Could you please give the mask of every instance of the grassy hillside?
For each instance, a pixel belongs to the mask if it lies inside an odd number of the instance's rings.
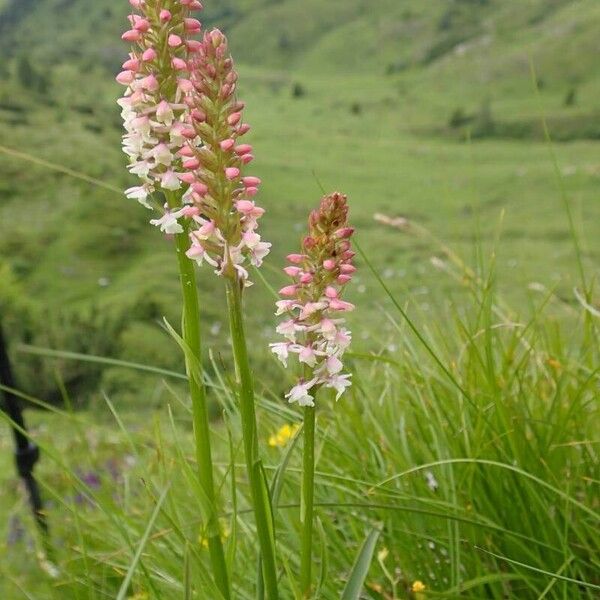
[[[600,215],[596,197],[600,166],[597,159],[599,69],[596,58],[600,8],[596,2],[402,1],[250,1],[206,2],[205,22],[226,27],[242,72],[242,95],[247,102],[257,157],[254,169],[264,180],[265,232],[275,246],[264,273],[275,285],[279,280],[275,270],[300,233],[307,210],[326,189],[340,188],[349,193],[362,245],[395,291],[405,295],[416,291],[423,319],[447,311],[448,292],[462,296],[461,286],[431,266],[430,258],[445,254],[432,240],[396,230],[373,220],[377,213],[414,219],[469,258],[478,239],[487,257],[498,237],[498,285],[520,307],[526,307],[532,282],[554,289],[568,303],[573,302],[572,288],[579,284],[560,186],[543,135],[540,116],[547,113],[550,127],[570,142],[556,147],[561,176],[582,237],[585,264],[598,265]],[[14,300],[4,314],[15,340],[177,367],[176,348],[162,343],[161,318],[177,321],[177,288],[170,245],[147,225],[144,211],[114,191],[103,189],[6,153],[0,159],[0,257],[12,276],[0,283],[0,294]],[[0,101],[0,144],[97,178],[121,190],[129,184],[119,147],[120,123],[114,100],[120,91],[112,78],[127,48],[118,40],[127,9],[126,1],[11,0],[0,13],[0,48],[5,59]],[[81,400],[98,387],[123,395],[137,393],[138,380],[113,369],[102,371],[65,362],[59,370]],[[57,393],[53,364],[21,355],[17,363],[30,390],[53,399]],[[224,318],[214,279],[207,271],[202,278],[209,335],[222,344]],[[254,330],[267,342],[272,332],[269,292],[258,286],[248,294]],[[372,280],[364,273],[354,291],[363,318],[377,324],[386,300],[371,294]],[[376,332],[362,341],[370,349],[387,345],[386,336]],[[536,95],[529,71],[529,58],[534,61],[542,89]]]

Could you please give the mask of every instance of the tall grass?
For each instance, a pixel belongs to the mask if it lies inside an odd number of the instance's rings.
[[[449,319],[425,319],[414,299],[390,297],[381,278],[381,328],[388,342],[380,352],[352,356],[354,388],[337,406],[322,390],[315,436],[316,598],[341,598],[361,545],[368,536],[376,556],[361,587],[368,598],[521,598],[592,599],[598,596],[598,389],[600,376],[597,322],[584,307],[564,306],[551,292],[534,300],[526,315],[519,315],[497,297],[493,269],[476,265],[469,278],[455,260],[442,265],[470,288],[470,302],[453,305]],[[209,575],[206,533],[199,526],[195,494],[199,490],[191,434],[191,407],[173,391],[171,404],[142,425],[138,415],[122,414],[108,401],[105,412],[38,414],[35,420],[52,425],[36,435],[46,457],[41,472],[46,494],[53,500],[49,510],[58,557],[59,578],[39,584],[23,541],[13,544],[1,566],[9,599],[24,590],[36,598],[108,598],[133,596],[139,598],[219,598]],[[232,475],[244,469],[240,422],[231,373],[214,368],[203,374],[211,400],[218,403],[225,418],[215,429],[216,486],[225,500],[220,512],[226,555],[236,598],[256,598],[256,531],[249,517],[251,492],[247,482]],[[284,448],[271,448],[265,459],[278,533],[281,598],[300,598],[295,576],[300,568],[301,455],[298,435]],[[285,423],[301,423],[301,414],[280,400],[285,384],[262,380],[257,373],[259,438],[261,442]],[[411,592],[414,580],[425,582],[426,592]],[[375,546],[373,529],[381,532]],[[60,423],[61,439],[53,433]]]

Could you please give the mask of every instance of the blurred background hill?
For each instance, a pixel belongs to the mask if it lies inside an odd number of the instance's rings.
[[[499,237],[497,285],[523,310],[539,289],[555,289],[566,305],[555,307],[558,317],[566,312],[578,279],[564,201],[541,123],[544,115],[555,143],[559,173],[583,236],[583,254],[586,265],[600,264],[599,152],[600,128],[600,4],[595,0],[206,0],[204,25],[224,28],[241,71],[241,96],[247,101],[257,158],[252,170],[264,179],[265,235],[274,242],[274,252],[263,273],[275,286],[281,281],[275,270],[300,237],[307,210],[326,189],[340,188],[350,194],[360,242],[393,290],[423,299],[414,309],[419,320],[442,314],[465,293],[459,284],[432,266],[431,258],[447,258],[432,240],[392,229],[373,218],[378,213],[423,225],[470,259],[476,242],[488,253]],[[147,380],[121,370],[68,362],[51,362],[16,352],[21,342],[181,369],[178,353],[160,327],[162,317],[178,322],[177,277],[169,243],[147,223],[150,215],[116,191],[79,181],[52,166],[78,171],[121,189],[130,185],[120,147],[120,117],[115,101],[121,91],[113,79],[128,49],[120,40],[128,7],[126,0],[0,0],[0,144],[6,149],[0,156],[0,309],[10,335],[22,386],[46,399],[58,400],[57,372],[81,403],[102,389],[123,399],[154,389]],[[364,271],[353,291],[365,325],[361,343],[378,350],[386,347],[384,300],[370,293],[372,282]],[[219,282],[205,269],[201,278],[205,308],[205,333],[220,349],[225,347]],[[252,328],[266,346],[272,335],[271,295],[260,283],[248,295]],[[13,152],[27,153],[52,165],[35,164]]]

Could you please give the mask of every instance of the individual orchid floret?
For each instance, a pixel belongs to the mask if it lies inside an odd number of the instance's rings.
[[[344,288],[351,280],[356,269],[352,263],[354,255],[350,240],[354,230],[348,224],[347,196],[334,192],[322,199],[319,209],[312,212],[309,219],[309,232],[303,241],[302,254],[292,254],[287,257],[289,264],[283,271],[292,279],[292,283],[283,287],[279,293],[285,298],[277,302],[277,315],[285,315],[285,319],[276,329],[286,340],[269,345],[272,351],[285,366],[291,354],[296,355],[299,363],[304,365],[304,375],[286,396],[290,403],[297,403],[302,406],[314,406],[315,391],[321,386],[335,389],[337,400],[351,383],[349,374],[343,374],[342,356],[351,342],[351,333],[345,328],[343,314],[354,309],[352,304],[342,299]]]
[[[205,33],[189,63],[191,90],[185,99],[190,109],[183,135],[189,141],[179,153],[184,156],[182,180],[190,186],[184,200],[197,210],[192,218],[198,228],[190,231],[191,247],[186,256],[200,263],[205,261],[214,266],[216,273],[242,281],[245,285],[249,285],[246,265],[250,264],[259,267],[272,245],[263,241],[257,231],[259,218],[265,213],[254,201],[261,182],[259,178],[243,174],[244,168],[253,158],[251,145],[240,143],[240,139],[250,128],[243,121],[244,104],[235,99],[237,76],[229,53],[226,37],[217,29]],[[203,146],[197,144],[198,138]]]
[[[199,139],[184,137],[189,109],[185,101],[185,91],[190,89],[189,64],[197,50],[197,42],[190,37],[199,31],[200,23],[191,17],[192,11],[201,9],[202,5],[194,0],[129,0],[134,10],[128,18],[131,27],[121,37],[132,44],[132,50],[116,80],[126,86],[125,94],[118,102],[121,107],[126,133],[123,137],[123,150],[130,158],[129,171],[140,178],[142,183],[126,190],[127,197],[136,199],[150,210],[149,198],[155,191],[184,192],[187,187],[181,177],[184,173],[182,147],[188,143],[199,144]],[[165,212],[164,217],[150,221],[167,233],[182,232],[183,228],[172,220],[175,213]]]

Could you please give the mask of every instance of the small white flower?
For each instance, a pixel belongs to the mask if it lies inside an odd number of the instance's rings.
[[[331,377],[325,382],[325,386],[336,390],[336,402],[340,397],[344,393],[345,389],[351,386],[351,382],[348,379],[352,376],[349,374],[342,375],[335,375]]]
[[[314,397],[307,392],[315,385],[317,379],[313,379],[307,382],[298,384],[291,389],[289,393],[284,396],[288,399],[289,403],[297,403],[301,406],[314,406]]]
[[[150,221],[150,224],[160,227],[161,231],[167,234],[176,234],[183,233],[184,229],[179,223],[177,219],[181,217],[184,211],[180,211],[172,212],[168,211],[159,219],[154,219]]]
[[[149,195],[153,190],[149,186],[145,185],[128,188],[125,192],[126,197],[131,199],[135,199],[148,209],[153,209],[147,201]]]
[[[289,354],[289,350],[290,344],[286,342],[279,343],[273,343],[269,344],[271,350],[277,357],[284,366],[287,367],[287,361]]]
[[[169,170],[163,174],[161,181],[161,186],[165,189],[173,191],[180,189],[181,183],[177,176],[174,172]]]

